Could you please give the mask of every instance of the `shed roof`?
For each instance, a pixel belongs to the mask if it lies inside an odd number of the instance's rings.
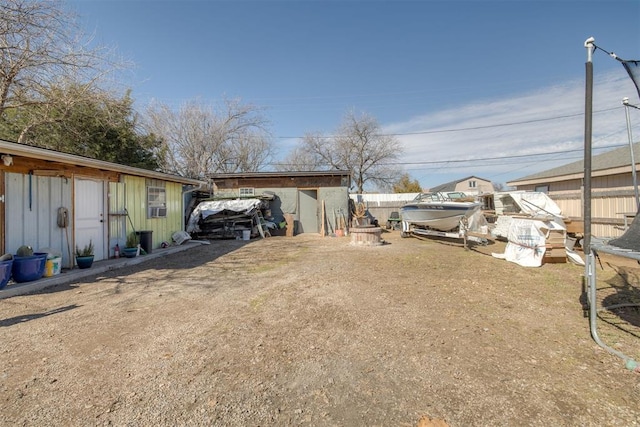
[[[205,183],[204,181],[143,169],[95,159],[77,155],[64,153],[57,151],[23,144],[0,140],[0,153],[15,156],[20,156],[35,159],[91,168],[100,170],[111,171],[136,176],[157,179],[190,185],[199,185]]]
[[[627,168],[631,170],[630,152],[628,144],[624,146],[592,157],[592,172],[600,171],[600,175],[606,175],[606,171],[610,170],[614,173],[620,173],[619,168]],[[580,178],[584,176],[584,159],[572,163],[533,174],[508,182],[508,186],[521,185],[527,181],[531,182],[548,180],[552,179],[557,180],[562,180],[560,178],[575,179],[578,174]],[[640,159],[640,142],[635,142],[633,146],[634,159],[637,166]]]

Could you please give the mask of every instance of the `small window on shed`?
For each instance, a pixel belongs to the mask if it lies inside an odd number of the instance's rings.
[[[536,186],[535,189],[536,192],[540,192],[543,193],[548,194],[549,190],[549,186],[547,185],[544,185],[540,186]]]
[[[469,182],[468,180],[469,186],[469,188],[476,188],[477,184],[475,180],[470,180]]]
[[[166,192],[165,188],[159,187],[151,187],[147,187],[147,198],[148,218],[163,218],[167,216],[166,201]]]
[[[255,195],[254,188],[239,188],[239,196],[242,197],[254,196]]]

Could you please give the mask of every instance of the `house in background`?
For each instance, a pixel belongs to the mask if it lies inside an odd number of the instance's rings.
[[[266,193],[277,196],[270,204],[271,216],[278,222],[284,220],[286,214],[292,215],[296,225],[296,233],[320,233],[323,214],[322,210],[324,206],[324,216],[328,229],[336,229],[334,212],[341,214],[348,219],[349,211],[349,197],[348,193],[351,182],[351,175],[349,171],[333,171],[285,172],[265,172],[218,174],[213,174],[208,178],[213,182],[214,194],[215,198],[227,198],[250,197]]]
[[[635,216],[637,209],[634,193],[634,187],[631,162],[631,154],[629,146],[625,146],[592,157],[592,197],[592,235],[603,238],[620,236],[624,231],[625,223]],[[561,208],[563,215],[575,220],[583,220],[583,194],[584,160],[580,160],[566,165],[544,171],[508,182],[507,185],[518,190],[545,192]],[[634,143],[633,147],[634,159],[636,163],[633,167],[637,170],[640,157],[640,143]]]
[[[37,250],[46,248],[61,253],[64,268],[72,268],[74,261],[73,255],[76,245],[82,247],[91,241],[95,247],[95,261],[112,257],[115,245],[124,246],[127,234],[134,231],[151,233],[153,247],[159,247],[161,241],[170,241],[173,233],[184,229],[184,200],[190,193],[184,190],[206,185],[200,181],[59,152],[41,148],[0,140],[0,229],[2,233],[0,240],[0,253],[15,253],[19,246],[28,245]]]
[[[463,192],[470,196],[477,197],[486,194],[494,193],[494,190],[492,182],[488,180],[473,176],[468,177],[464,178],[439,185],[430,189],[429,192]]]

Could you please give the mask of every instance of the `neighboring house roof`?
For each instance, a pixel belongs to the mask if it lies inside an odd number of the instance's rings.
[[[475,179],[488,182],[492,181],[488,180],[474,176],[469,176],[464,178],[453,181],[434,187],[430,188],[430,191],[435,192],[440,192],[455,191],[457,184],[461,182],[466,181],[470,179]]]
[[[344,170],[331,170],[327,171],[301,171],[279,172],[258,172],[236,173],[220,173],[210,174],[209,177],[215,179],[244,178],[282,177],[303,177],[326,176],[350,176],[352,172]]]
[[[15,156],[20,156],[29,158],[97,169],[116,172],[130,175],[155,179],[191,185],[197,185],[204,184],[206,181],[202,181],[154,171],[104,161],[76,155],[64,153],[53,150],[1,140],[0,141],[0,153]]]
[[[605,171],[609,171],[612,173],[621,173],[631,171],[631,159],[629,147],[627,144],[626,146],[593,156],[591,160],[592,166],[592,174],[597,175],[606,175]],[[528,181],[532,182],[541,181],[557,181],[567,179],[575,179],[584,177],[584,159],[572,163],[533,174],[508,182],[507,186],[522,185]],[[640,158],[640,142],[633,144],[634,160],[637,165]]]

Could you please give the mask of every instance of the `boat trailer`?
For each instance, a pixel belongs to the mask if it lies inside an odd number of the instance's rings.
[[[478,233],[469,230],[468,223],[464,218],[455,230],[447,231],[442,231],[426,228],[418,227],[411,223],[406,221],[402,221],[402,226],[401,237],[411,237],[412,235],[430,237],[439,237],[453,239],[462,239],[466,250],[467,246],[467,241],[472,241],[486,246],[491,238],[491,234]]]

